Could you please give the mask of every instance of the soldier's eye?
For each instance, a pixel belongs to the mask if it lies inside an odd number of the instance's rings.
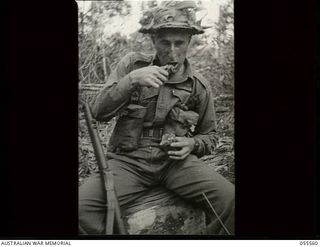
[[[184,44],[184,41],[176,41],[175,44],[176,46],[180,46]]]
[[[159,43],[161,43],[161,45],[168,46],[170,46],[170,42],[163,40]]]

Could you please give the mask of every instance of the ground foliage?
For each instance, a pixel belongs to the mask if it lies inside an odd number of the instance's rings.
[[[213,28],[217,31],[214,34],[195,35],[190,45],[188,57],[193,67],[211,82],[216,110],[219,138],[217,147],[212,154],[201,158],[204,162],[234,183],[234,65],[233,17],[233,4],[230,2],[220,7],[220,17]],[[111,71],[125,54],[132,51],[142,51],[148,53],[153,53],[152,43],[148,36],[137,32],[127,36],[116,33],[112,35],[106,35],[104,28],[105,23],[111,18],[129,15],[131,8],[130,3],[124,1],[116,3],[110,2],[94,2],[86,13],[79,13],[79,100],[88,101],[100,90]],[[87,130],[82,109],[82,103],[79,101],[79,184],[93,172],[97,170],[96,160],[94,156],[93,149]],[[109,123],[99,123],[99,133],[105,149],[116,120],[112,119]],[[156,5],[155,1],[143,2],[145,8]]]

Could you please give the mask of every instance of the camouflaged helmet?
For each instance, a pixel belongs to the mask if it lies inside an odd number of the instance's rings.
[[[197,7],[194,1],[163,1],[159,6],[149,10],[145,12],[140,22],[142,26],[139,31],[142,33],[154,33],[161,29],[166,29],[170,28],[179,29],[184,29],[192,34],[198,34],[205,33],[199,22],[196,21],[196,17],[195,12]]]

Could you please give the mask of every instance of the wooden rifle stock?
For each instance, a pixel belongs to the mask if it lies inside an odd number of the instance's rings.
[[[93,119],[90,107],[88,103],[84,101],[84,109],[85,117],[88,128],[88,130],[98,165],[106,197],[106,210],[107,208],[106,217],[106,221],[105,232],[107,235],[114,234],[114,230],[119,234],[127,234],[127,233],[121,214],[119,202],[116,193],[114,186],[114,180],[112,172],[108,166],[107,159],[104,153],[100,140],[97,128],[96,120]]]

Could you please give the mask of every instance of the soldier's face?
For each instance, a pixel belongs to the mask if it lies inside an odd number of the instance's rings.
[[[178,30],[161,30],[160,32],[153,36],[153,40],[154,46],[157,52],[158,57],[162,66],[167,64],[171,64],[176,65],[177,63],[179,68],[184,62],[187,54],[189,44],[191,39],[191,35],[185,32]]]

